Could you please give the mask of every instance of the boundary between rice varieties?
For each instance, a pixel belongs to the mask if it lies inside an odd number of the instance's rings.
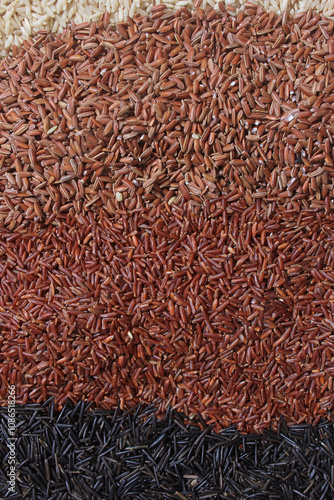
[[[61,412],[55,411],[52,400],[48,400],[44,405],[16,406],[17,433],[16,450],[18,463],[17,494],[6,497],[8,450],[4,441],[0,442],[0,462],[4,463],[0,473],[0,494],[1,498],[64,500],[68,499],[107,500],[205,500],[233,499],[282,500],[331,500],[334,495],[334,423],[323,422],[314,427],[304,424],[288,427],[282,419],[276,433],[268,429],[261,435],[243,435],[231,427],[217,434],[198,417],[197,426],[187,423],[183,415],[170,409],[163,420],[157,420],[153,406],[137,407],[128,412],[100,410],[92,410],[83,401],[75,406],[68,401]],[[6,408],[0,408],[0,431],[6,437],[8,425]]]
[[[197,413],[220,425],[237,424],[243,429],[260,431],[281,414],[294,423],[317,422],[333,411],[333,247],[334,151],[331,131],[334,51],[333,23],[328,21],[317,26],[318,15],[302,14],[289,21],[254,8],[240,11],[236,20],[224,12],[199,10],[197,18],[184,8],[174,14],[158,5],[149,17],[139,16],[113,30],[106,20],[78,27],[73,26],[58,36],[43,34],[17,55],[0,63],[0,70],[1,252],[0,314],[2,367],[0,397],[5,395],[8,383],[18,385],[17,403],[40,402],[55,395],[59,406],[71,395],[76,401],[87,397],[107,409],[120,403],[125,409],[140,402],[156,403],[161,414],[169,404],[185,413]],[[291,44],[283,43],[291,31]],[[206,47],[215,55],[206,57]],[[169,58],[163,52],[169,44]],[[115,46],[116,56],[107,48]]]
[[[22,42],[43,29],[50,30],[56,32],[64,28],[71,22],[78,24],[85,22],[97,21],[101,15],[106,11],[110,13],[110,21],[115,24],[119,22],[126,21],[128,16],[132,17],[137,13],[150,13],[152,6],[161,4],[160,0],[77,0],[31,0],[1,0],[0,5],[0,58],[4,57],[13,44],[20,46]],[[231,12],[238,12],[240,8],[254,4],[262,7],[266,10],[280,14],[286,11],[293,15],[298,12],[306,12],[311,9],[329,17],[333,16],[334,12],[333,0],[296,0],[259,0],[252,2],[242,2],[238,0],[226,0],[224,3]],[[214,0],[170,0],[162,3],[170,9],[177,9],[185,7],[192,9],[199,6],[203,8],[210,7],[218,8],[219,3]]]
[[[83,401],[75,406],[68,402],[61,411],[56,411],[52,399],[41,405],[16,406],[17,493],[8,498],[40,500],[46,498],[50,500],[82,499],[141,500],[175,499],[188,500],[250,499],[289,500],[298,499],[321,500],[334,499],[334,424],[322,420],[314,428],[305,423],[288,427],[282,418],[276,431],[266,430],[261,434],[244,435],[231,426],[216,434],[200,415],[189,423],[183,414],[168,408],[164,419],[156,419],[156,407],[137,406],[130,411],[108,410],[91,410]],[[2,437],[0,444],[0,496],[7,497],[8,447],[6,442],[9,425],[7,408],[0,408],[0,426]],[[313,203],[323,202],[327,212],[332,211],[330,203],[326,205],[327,181],[319,191],[315,178],[323,173],[316,169],[312,174],[311,189],[319,194]],[[27,210],[29,216],[43,217],[42,209],[36,201]],[[332,278],[327,274],[322,274],[320,267],[312,271],[317,283]],[[24,136],[26,129],[20,122],[15,130],[17,135]],[[299,276],[301,270],[293,263],[289,273]],[[183,304],[184,298],[174,293],[176,307]],[[56,130],[45,120],[46,133],[50,135]],[[321,214],[317,211],[316,230],[322,226]],[[321,381],[324,372],[315,371],[312,377]],[[16,185],[16,180],[6,171],[9,184]],[[288,378],[283,374],[286,383],[294,382],[294,373]],[[290,65],[287,73],[292,81],[295,76]],[[323,338],[330,336],[330,327],[326,325]],[[93,235],[87,234],[82,245],[87,244]],[[7,196],[8,209],[12,209],[12,200]],[[283,179],[279,189],[285,188],[287,179]],[[295,189],[295,181],[293,177],[289,189]],[[125,358],[119,355],[121,369]],[[17,177],[26,181],[20,170]],[[273,177],[270,182],[274,185],[279,181]],[[264,238],[261,227],[258,238]],[[15,383],[16,371],[10,383]],[[171,210],[178,211],[171,202]],[[326,245],[331,235],[329,231],[326,240]],[[333,261],[327,256],[329,266]],[[328,357],[325,352],[323,365]],[[140,246],[136,236],[135,245]],[[312,391],[317,382],[312,382]],[[315,121],[323,115],[317,114]],[[277,342],[283,342],[282,336]]]

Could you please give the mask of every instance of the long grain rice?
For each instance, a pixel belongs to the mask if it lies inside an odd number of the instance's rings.
[[[73,26],[57,35],[45,33],[25,43],[21,51],[0,63],[0,403],[5,400],[8,384],[17,385],[16,404],[39,403],[53,396],[59,408],[67,400],[88,400],[101,407],[127,409],[139,403],[155,404],[160,415],[171,405],[189,417],[199,413],[219,429],[232,423],[241,430],[258,432],[284,418],[289,422],[314,424],[333,415],[334,354],[334,221],[333,72],[334,46],[333,23],[327,19],[313,30],[320,16],[311,12],[286,19],[249,6],[235,17],[224,11],[200,10],[193,16],[186,8],[172,13],[157,5],[150,16],[137,16],[113,29],[106,14],[98,23]]]

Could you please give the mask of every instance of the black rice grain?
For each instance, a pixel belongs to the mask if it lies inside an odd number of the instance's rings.
[[[127,412],[89,409],[84,402],[75,406],[69,401],[60,413],[53,410],[52,401],[41,405],[17,406],[17,446],[18,466],[17,495],[9,498],[45,500],[69,500],[74,498],[81,500],[169,500],[173,499],[202,500],[238,499],[277,500],[305,499],[312,500],[332,500],[334,493],[333,473],[334,467],[334,423],[322,422],[315,427],[305,424],[287,427],[283,421],[276,432],[266,431],[261,435],[242,435],[234,428],[229,428],[215,434],[209,426],[200,428],[198,419],[189,424],[182,414],[169,409],[164,420],[157,419],[153,407],[138,407]],[[0,497],[6,498],[6,443],[0,441]],[[6,409],[0,408],[0,426],[2,434],[6,434]]]

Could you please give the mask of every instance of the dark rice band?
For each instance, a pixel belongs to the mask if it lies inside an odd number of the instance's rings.
[[[55,411],[51,400],[42,405],[26,405],[16,407],[17,435],[16,450],[18,462],[17,494],[9,497],[13,499],[46,500],[168,500],[241,499],[274,500],[331,500],[334,496],[334,423],[323,422],[314,427],[304,424],[288,427],[282,419],[277,432],[267,430],[261,435],[242,435],[234,428],[228,428],[217,434],[199,418],[194,424],[187,423],[181,413],[170,409],[163,420],[156,419],[154,407],[138,407],[128,412],[100,410],[92,410],[84,403],[67,403],[61,412]],[[2,464],[0,475],[0,498],[7,498],[7,466]],[[0,409],[2,439],[7,435],[7,408]],[[0,463],[5,464],[8,450],[4,439],[0,443]]]

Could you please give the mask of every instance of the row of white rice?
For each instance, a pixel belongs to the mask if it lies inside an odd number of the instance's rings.
[[[5,50],[11,47],[13,43],[19,46],[23,40],[34,34],[39,30],[47,28],[56,31],[64,27],[72,20],[77,24],[86,21],[96,20],[106,10],[112,14],[112,18],[116,23],[127,19],[128,15],[132,16],[136,12],[143,10],[148,11],[152,5],[162,3],[160,0],[30,0],[0,0],[0,57],[5,54]],[[256,0],[252,1],[261,5],[267,10],[273,10],[279,13],[285,10],[289,10],[291,14],[298,11],[316,10],[330,17],[334,14],[334,0]],[[193,2],[189,0],[165,0],[164,4],[172,8],[178,8],[182,6],[191,6]],[[238,7],[243,4],[238,0],[225,0],[226,4]],[[215,0],[203,0],[202,6],[213,6],[217,5]]]

